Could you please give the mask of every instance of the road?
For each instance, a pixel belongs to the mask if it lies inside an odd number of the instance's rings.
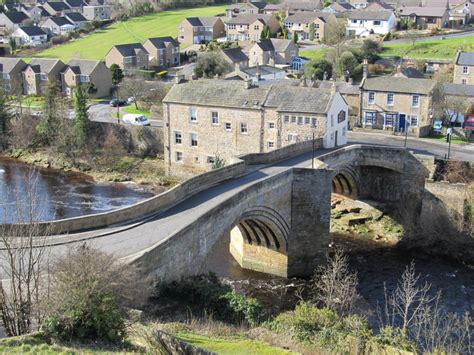
[[[89,114],[90,120],[97,122],[113,123],[117,123],[117,107],[112,107],[107,103],[100,103],[98,104],[94,104],[89,107]],[[161,127],[163,122],[156,120],[150,120],[151,127]],[[118,109],[122,112],[123,106]]]
[[[308,167],[311,163],[311,154],[309,153],[269,166],[258,167],[244,176],[226,181],[199,193],[184,201],[167,211],[159,214],[146,220],[132,225],[109,228],[99,230],[54,237],[50,240],[55,244],[53,254],[62,255],[68,246],[87,240],[93,246],[122,258],[132,256],[164,239],[171,234],[182,228],[222,202],[246,188],[250,185],[294,167]],[[356,132],[349,135],[350,143],[368,143],[403,147],[403,140],[396,137],[391,137],[370,133],[360,133]],[[415,139],[408,139],[408,148],[419,153],[441,155],[444,151],[442,144],[436,142],[422,141]],[[474,147],[471,145],[467,147],[453,146],[452,153],[458,157],[465,157],[474,162]],[[316,157],[329,151],[321,149],[316,152]]]

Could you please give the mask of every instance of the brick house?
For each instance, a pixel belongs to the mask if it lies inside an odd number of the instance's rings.
[[[468,52],[458,51],[455,60],[454,64],[453,83],[458,84],[463,84],[474,85],[474,52]]]
[[[9,31],[13,31],[20,27],[24,26],[24,21],[29,19],[29,17],[23,12],[3,12],[5,13],[0,13],[0,29],[4,34]]]
[[[149,54],[145,48],[141,43],[132,43],[130,44],[126,44],[116,45],[110,49],[106,55],[105,60],[106,65],[110,68],[112,64],[117,64],[120,68],[127,72],[132,70],[143,69],[147,69],[149,66]]]
[[[287,65],[291,63],[294,57],[298,56],[298,46],[293,41],[285,39],[275,39],[265,39],[255,43],[249,50],[249,65],[270,65],[274,66],[276,64]]]
[[[274,15],[259,14],[255,15],[240,15],[228,20],[225,22],[226,34],[228,40],[237,41],[258,41],[265,26],[269,27],[271,32],[273,33],[277,32],[279,25],[278,21]]]
[[[225,26],[223,21],[218,17],[188,17],[183,20],[178,27],[178,39],[181,44],[199,44],[206,42],[225,36]]]
[[[22,92],[22,73],[27,65],[21,58],[0,57],[0,66],[1,80],[3,88],[7,91],[13,91],[11,90]]]
[[[420,28],[426,29],[441,28],[446,27],[449,17],[449,13],[447,7],[403,7],[398,9],[399,17],[402,22],[407,20],[410,21]]]
[[[284,22],[284,26],[288,31],[288,39],[292,39],[293,33],[297,34],[299,40],[308,40],[306,39],[322,40],[326,34],[327,26],[329,26],[337,20],[334,14],[326,12],[298,12],[287,17]],[[311,30],[314,30],[313,34],[310,34]]]
[[[68,97],[72,97],[74,94],[74,90],[77,86],[82,84],[86,85],[90,85],[89,94],[91,97],[100,98],[110,96],[112,85],[112,73],[103,62],[94,60],[79,60],[71,60],[62,74],[61,80],[62,90]]]
[[[361,101],[360,108],[361,123],[363,127],[368,128],[386,130],[397,132],[404,132],[406,127],[408,127],[408,132],[416,136],[423,136],[428,135],[431,127],[432,103],[432,96],[436,83],[434,80],[428,79],[410,78],[387,76],[363,79],[360,88]]]
[[[57,82],[59,86],[61,79],[61,72],[65,69],[66,65],[61,60],[57,59],[33,58],[23,71],[23,93],[26,95],[43,95],[49,82]]]
[[[180,43],[171,37],[167,36],[168,37],[162,37],[150,38],[145,41],[143,45],[149,56],[149,61],[155,65],[160,66],[167,67],[171,67],[180,65]]]
[[[238,155],[250,153],[268,152],[281,147],[301,141],[312,139],[313,135],[317,138],[322,138],[325,147],[346,144],[347,115],[348,107],[341,95],[337,91],[287,85],[272,85],[260,87],[253,86],[246,82],[211,80],[198,80],[174,85],[163,101],[163,107],[165,128],[165,165],[168,173],[177,174],[194,174],[209,170],[217,155],[229,163]]]

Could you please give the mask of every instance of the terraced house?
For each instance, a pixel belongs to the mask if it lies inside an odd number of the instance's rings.
[[[474,85],[474,52],[465,52],[459,51],[456,56],[455,60],[454,71],[453,83],[460,84]]]
[[[62,74],[62,78],[61,82],[63,91],[68,97],[72,97],[74,94],[74,90],[80,85],[88,85],[89,89],[89,96],[96,98],[102,98],[110,95],[112,86],[112,73],[103,62],[94,60],[71,60]]]
[[[288,39],[292,39],[293,33],[297,34],[299,40],[322,40],[326,33],[328,26],[336,22],[336,18],[334,14],[326,12],[298,12],[287,17],[284,22],[284,26],[288,31]]]
[[[162,67],[171,67],[176,66],[180,64],[180,43],[171,37],[167,36],[168,37],[162,37],[150,38],[144,42],[143,46],[147,52],[149,56],[150,65],[154,65]]]
[[[348,106],[340,94],[333,89],[321,89],[280,84],[259,87],[251,85],[248,81],[244,82],[213,80],[198,80],[174,85],[163,101],[163,106],[165,129],[165,165],[168,173],[190,175],[210,170],[217,157],[224,159],[228,163],[240,154],[266,152],[295,143],[314,138],[322,138],[324,146],[329,148],[346,143]]]
[[[409,78],[389,76],[382,77],[363,79],[360,87],[361,93],[361,111],[360,115],[363,127],[398,132],[404,132],[408,129],[408,133],[417,136],[425,136],[429,134],[431,125],[431,116],[433,115],[432,96],[436,82],[430,79]]]
[[[269,27],[271,32],[274,33],[279,29],[279,23],[274,15],[258,14],[254,14],[252,15],[240,15],[227,20],[225,23],[227,39],[233,41],[258,41],[265,26]]]

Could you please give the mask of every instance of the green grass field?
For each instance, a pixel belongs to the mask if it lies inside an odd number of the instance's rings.
[[[134,104],[131,104],[131,105],[123,107],[121,111],[125,114],[125,113],[136,114],[141,114],[145,116],[145,117],[149,117],[150,115],[150,111],[146,110],[144,110],[136,109]]]
[[[59,58],[67,62],[70,58],[93,59],[100,60],[104,59],[107,52],[116,44],[123,44],[137,42],[144,42],[147,38],[165,36],[177,36],[177,28],[179,24],[185,17],[200,16],[212,16],[224,13],[227,5],[222,6],[214,6],[195,8],[165,11],[145,16],[134,18],[128,21],[118,22],[96,32],[83,38],[50,48],[44,51],[37,53],[34,57],[55,58]]]
[[[299,51],[299,55],[303,57],[305,57],[309,59],[316,59],[323,58],[325,54],[325,50],[321,49],[317,50],[303,50]]]

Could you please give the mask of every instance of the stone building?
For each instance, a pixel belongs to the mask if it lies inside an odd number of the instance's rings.
[[[409,133],[417,136],[424,136],[430,133],[431,121],[431,115],[433,114],[432,95],[436,85],[436,81],[429,79],[409,78],[389,76],[384,76],[380,77],[364,79],[360,85],[361,95],[360,113],[362,127],[367,128],[386,130],[397,132],[404,132],[407,128]]]
[[[459,51],[456,56],[454,66],[454,72],[453,83],[458,84],[463,84],[474,85],[474,52],[465,52]]]
[[[265,26],[269,27],[271,32],[276,33],[279,27],[278,21],[274,15],[258,14],[251,15],[240,15],[230,19],[225,22],[226,34],[228,40],[235,41],[258,41]]]
[[[336,22],[336,18],[334,14],[326,12],[298,12],[287,17],[284,22],[284,26],[288,31],[288,37],[290,40],[295,32],[299,40],[323,40],[327,32],[327,28]]]
[[[224,22],[218,17],[188,17],[183,20],[178,27],[178,39],[181,44],[201,44],[225,36],[225,29]]]
[[[270,85],[261,87],[253,86],[248,82],[212,80],[199,80],[174,85],[163,101],[163,107],[165,127],[165,161],[167,172],[179,175],[199,173],[210,170],[217,156],[229,163],[237,156],[243,154],[268,152],[298,142],[314,138],[322,138],[324,147],[328,148],[344,144],[347,140],[347,124],[348,106],[340,94],[336,92],[334,87],[329,90],[281,84]]]

